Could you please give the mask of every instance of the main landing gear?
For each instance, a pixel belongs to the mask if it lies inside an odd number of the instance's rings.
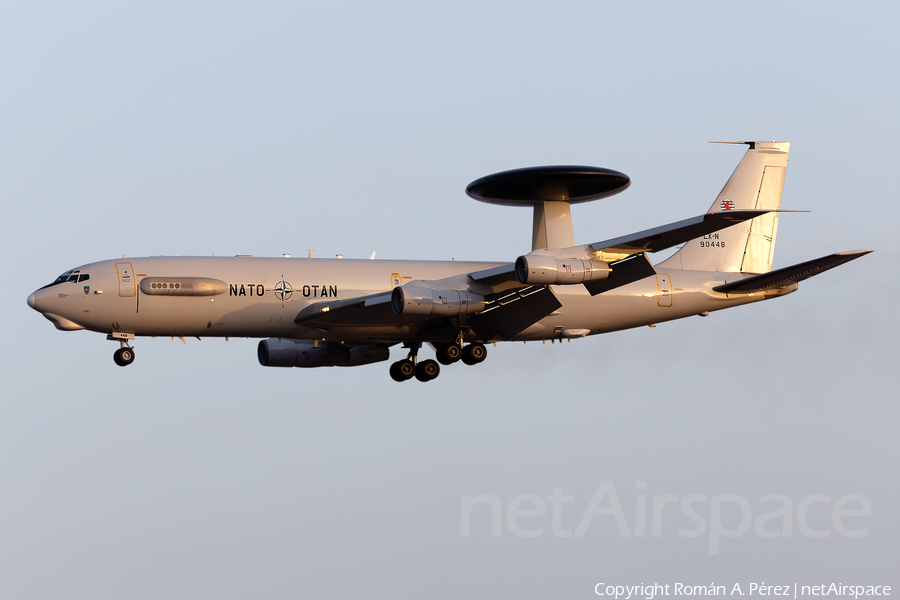
[[[463,347],[457,343],[445,345],[437,347],[436,357],[439,362],[444,365],[449,365],[455,363],[462,357],[463,351]]]
[[[414,377],[420,381],[425,382],[429,381],[437,377],[440,372],[440,367],[436,361],[432,360],[426,360],[415,364],[413,359],[408,358],[392,364],[389,371],[391,376],[394,381],[400,382],[408,380]]]
[[[414,362],[408,358],[396,362],[391,365],[389,371],[390,375],[394,381],[401,382],[412,378],[416,372],[416,366]]]
[[[482,362],[486,359],[487,353],[486,347],[480,343],[474,343],[466,346],[462,349],[462,354],[461,358],[465,365],[474,365]]]
[[[425,360],[421,362],[417,362],[417,353],[421,344],[415,343],[407,345],[410,349],[409,354],[407,358],[396,362],[391,365],[389,372],[393,380],[399,382],[405,381],[414,377],[420,381],[426,382],[436,378],[440,373],[440,367],[436,361],[432,360]]]
[[[463,346],[459,343],[454,343],[438,346],[436,353],[437,361],[431,359],[417,362],[417,355],[420,344],[416,343],[409,344],[410,351],[407,358],[393,363],[390,367],[389,373],[393,380],[399,382],[405,381],[414,377],[420,381],[425,382],[435,379],[440,373],[440,364],[449,365],[461,360],[464,364],[474,365],[484,361],[487,355],[487,351],[484,345],[478,342]]]

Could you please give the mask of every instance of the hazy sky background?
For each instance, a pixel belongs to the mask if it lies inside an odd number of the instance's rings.
[[[0,237],[8,280],[2,302],[0,437],[0,598],[590,598],[596,583],[733,583],[863,584],[900,586],[900,481],[898,477],[898,203],[899,10],[893,3],[658,3],[230,3],[226,2],[20,3],[0,5]],[[113,345],[96,333],[61,333],[24,303],[28,293],[76,265],[122,255],[305,255],[357,257],[510,260],[530,249],[531,212],[477,203],[463,193],[468,182],[495,171],[541,164],[586,164],[618,169],[634,179],[627,193],[574,208],[576,242],[595,241],[697,215],[707,209],[745,150],[707,140],[791,140],[783,207],[814,211],[780,218],[776,268],[842,250],[875,249],[873,254],[802,284],[798,293],[766,303],[561,345],[499,345],[479,367],[450,366],[431,384],[391,382],[386,363],[350,369],[266,369],[257,365],[255,340],[138,340],[135,364],[124,370],[112,364]],[[666,508],[661,537],[622,537],[610,516],[597,516],[584,538],[555,538],[550,515],[518,520],[543,536],[527,540],[511,534],[504,515],[511,499],[526,493],[546,498],[559,486],[570,496],[561,525],[573,530],[603,481],[612,481],[633,535],[637,494],[707,495],[695,508],[709,524],[711,496],[734,493],[749,499],[754,519],[778,506],[759,502],[767,494],[787,494],[794,502],[793,536],[763,539],[751,530],[709,554],[709,536],[679,537],[692,523],[675,504]],[[835,533],[830,506],[847,493],[865,496],[873,515],[845,521],[868,535],[854,540]],[[461,497],[478,493],[499,497],[504,511],[500,538],[492,537],[487,504],[473,511],[470,537],[460,537]],[[828,538],[808,538],[797,529],[797,504],[814,493],[832,498],[809,508],[810,527],[831,530]],[[733,504],[722,515],[730,529],[739,519]]]

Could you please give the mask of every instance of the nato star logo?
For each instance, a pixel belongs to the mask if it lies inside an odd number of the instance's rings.
[[[283,279],[275,285],[274,290],[275,297],[279,300],[283,302],[289,299],[294,291],[290,283],[285,281]]]

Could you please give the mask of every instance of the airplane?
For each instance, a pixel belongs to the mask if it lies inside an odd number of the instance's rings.
[[[63,331],[86,330],[102,333],[120,346],[114,353],[115,365],[130,366],[135,356],[132,344],[138,336],[263,338],[256,347],[259,364],[271,367],[357,366],[389,360],[391,347],[400,346],[407,355],[389,365],[389,375],[396,381],[436,379],[443,365],[482,363],[489,343],[571,340],[698,315],[794,293],[799,282],[871,252],[867,250],[838,253],[772,271],[780,208],[790,142],[730,142],[749,146],[738,165],[706,214],[600,242],[575,245],[570,205],[612,196],[631,186],[630,177],[612,169],[578,166],[540,166],[501,172],[473,181],[465,190],[470,197],[483,202],[533,208],[532,248],[512,261],[488,262],[388,260],[321,258],[192,257],[151,257],[105,260],[70,269],[29,296],[26,303]],[[679,246],[674,255],[654,265],[647,255]],[[417,360],[423,344],[433,347],[436,359]]]

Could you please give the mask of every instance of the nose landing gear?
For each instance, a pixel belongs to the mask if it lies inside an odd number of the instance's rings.
[[[130,365],[134,360],[135,356],[132,348],[123,345],[120,349],[116,350],[113,357],[114,361],[117,365],[122,367]]]
[[[135,356],[134,351],[128,344],[129,340],[134,340],[135,334],[116,332],[107,335],[107,340],[119,342],[121,347],[115,352],[113,358],[116,365],[123,367],[130,365],[134,360]]]

